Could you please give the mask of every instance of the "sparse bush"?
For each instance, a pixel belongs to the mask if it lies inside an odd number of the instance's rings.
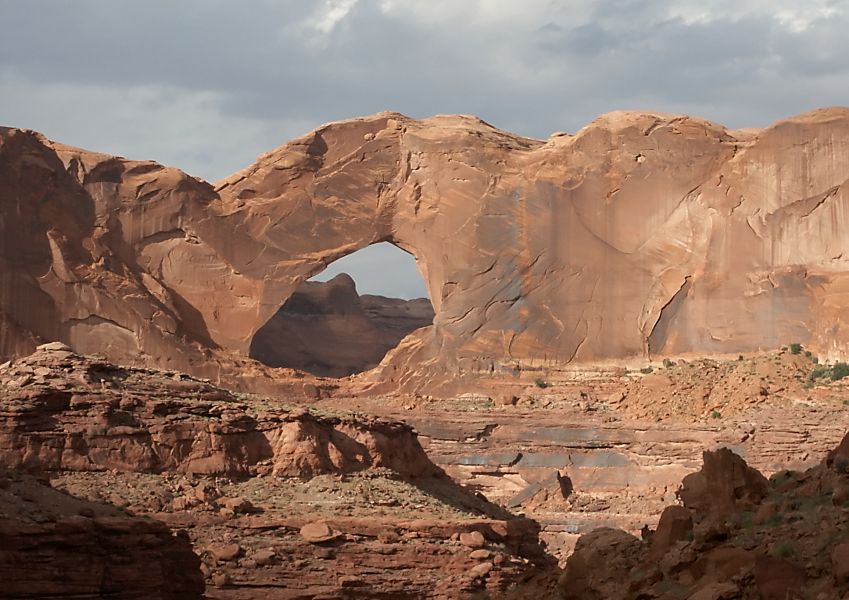
[[[550,387],[550,383],[546,382],[543,378],[539,378],[535,379],[534,384],[539,388],[544,389]]]
[[[721,418],[721,414],[719,411],[715,410],[713,412],[712,410],[711,416],[713,419],[717,419]]]
[[[830,378],[835,381],[842,379],[849,376],[849,364],[842,362],[837,362],[831,369]]]
[[[793,343],[791,344],[790,345],[790,350],[792,354],[797,355],[801,353],[802,349],[802,345],[799,343]]]
[[[805,353],[804,353],[807,358],[812,358],[812,352],[808,350],[809,351],[805,351]]]
[[[743,361],[744,359],[743,355],[739,355],[737,359],[739,361]]]
[[[674,366],[675,366],[675,362],[668,358],[664,358],[663,360],[663,364],[665,368],[670,368]]]
[[[811,371],[808,376],[808,380],[811,382],[830,376],[830,368],[823,366],[818,366]]]
[[[653,368],[650,366],[642,368],[641,367],[640,372],[643,374],[649,374],[653,372]]]

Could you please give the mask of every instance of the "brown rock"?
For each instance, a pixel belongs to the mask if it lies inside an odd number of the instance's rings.
[[[207,547],[206,550],[215,560],[226,562],[234,560],[242,553],[242,548],[238,544],[232,543],[226,544],[214,544]]]
[[[786,560],[763,556],[758,559],[754,569],[755,585],[760,596],[764,600],[784,600],[797,597],[804,588],[806,577],[805,571],[798,566]]]
[[[483,535],[478,531],[472,531],[470,532],[464,532],[460,534],[459,539],[460,543],[470,548],[475,548],[477,549],[482,548],[486,545],[486,541]]]
[[[271,549],[260,549],[250,555],[249,557],[255,561],[257,565],[261,566],[265,566],[273,563],[277,556],[275,550]]]
[[[481,560],[490,558],[491,554],[490,550],[484,549],[479,549],[473,551],[469,554],[470,558],[477,560]]]
[[[835,545],[831,552],[831,561],[833,577],[837,585],[843,585],[849,581],[849,543],[843,543]]]
[[[2,591],[0,595],[5,598],[126,598],[130,596],[155,600],[200,599],[204,597],[204,582],[200,561],[184,532],[174,534],[162,522],[121,513],[112,506],[87,502],[51,488],[30,477],[16,474],[0,497],[0,520]],[[94,519],[81,515],[98,515]]]
[[[756,507],[768,492],[768,481],[760,472],[749,467],[743,459],[725,447],[714,451],[703,452],[703,466],[701,470],[685,477],[678,493],[685,507],[700,513],[722,516],[729,514],[735,510],[750,507]]]
[[[338,538],[340,534],[329,527],[326,523],[319,522],[309,523],[300,528],[300,536],[307,541],[316,544],[332,541]]]
[[[472,578],[477,578],[484,577],[490,573],[494,567],[492,562],[485,562],[477,565],[472,568],[468,571]]]
[[[225,498],[218,501],[221,505],[237,514],[251,512],[254,508],[251,502],[244,498],[240,497],[233,498]]]
[[[674,505],[666,507],[661,515],[658,526],[651,539],[651,556],[659,557],[666,553],[675,543],[692,539],[693,533],[693,523],[692,516],[689,510],[683,507]]]

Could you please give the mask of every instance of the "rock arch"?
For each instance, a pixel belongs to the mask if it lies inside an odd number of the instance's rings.
[[[259,158],[255,164],[213,186],[155,163],[125,160],[71,148],[19,130],[0,131],[0,234],[15,226],[39,241],[39,256],[20,255],[4,245],[0,273],[16,290],[0,295],[0,354],[16,354],[49,334],[89,346],[120,337],[129,343],[109,350],[113,359],[127,361],[140,352],[155,364],[222,362],[223,353],[246,353],[252,336],[299,284],[338,258],[376,242],[388,241],[412,253],[420,264],[436,313],[433,327],[409,339],[387,357],[376,377],[405,387],[436,386],[477,370],[487,371],[526,360],[564,362],[688,352],[740,352],[800,341],[825,356],[845,356],[849,345],[846,317],[849,300],[849,237],[844,226],[849,208],[849,109],[837,108],[806,113],[759,131],[732,131],[698,118],[648,113],[612,113],[598,118],[575,135],[556,134],[544,142],[504,133],[473,117],[435,117],[422,122],[391,113],[329,124]],[[28,303],[49,317],[45,325],[26,314]],[[40,206],[20,219],[22,206]]]

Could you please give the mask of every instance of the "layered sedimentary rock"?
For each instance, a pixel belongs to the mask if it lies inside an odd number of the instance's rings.
[[[848,298],[846,213],[849,170],[849,109],[833,108],[803,114],[759,131],[732,131],[698,118],[650,113],[613,113],[600,117],[574,135],[558,134],[543,142],[505,133],[473,117],[437,117],[420,121],[389,113],[326,125],[259,158],[255,164],[213,186],[151,162],[130,161],[55,144],[31,132],[3,129],[0,141],[0,355],[21,354],[40,340],[61,339],[81,350],[98,349],[114,359],[183,365],[196,370],[216,361],[209,349],[247,353],[254,335],[302,282],[336,259],[376,242],[388,241],[414,254],[436,311],[433,327],[417,332],[387,356],[377,377],[384,385],[435,388],[464,374],[529,360],[575,361],[688,352],[739,352],[801,341],[824,357],[845,356],[849,342],[845,321]]]
[[[515,599],[540,595],[527,589],[532,576],[548,590],[555,564],[539,541],[539,524],[516,516],[456,484],[427,458],[410,426],[384,419],[322,414],[292,407],[277,398],[240,395],[178,373],[118,367],[101,360],[81,357],[56,342],[0,370],[0,567],[6,592],[21,597],[200,598],[206,576],[208,598],[233,600],[295,598],[404,598],[473,599],[482,595]],[[20,484],[1,470],[42,472],[56,489]]]
[[[255,335],[250,350],[250,356],[272,367],[290,367],[323,376],[340,377],[364,371],[377,366],[386,353],[412,332],[433,322],[433,310],[428,299],[407,300],[371,295],[358,295],[354,281],[346,274],[341,274],[326,282],[309,281],[302,283],[282,307]]]
[[[348,473],[373,467],[387,467],[406,477],[437,476],[442,472],[429,461],[410,427],[402,423],[370,419],[318,418],[303,410],[268,406],[269,401],[241,399],[211,383],[155,371],[117,367],[106,362],[83,358],[59,347],[48,347],[0,369],[0,467],[46,471],[99,471],[111,469],[145,473],[169,471],[235,476],[260,475],[307,477],[325,473]]]
[[[0,577],[3,583],[2,597],[23,599],[64,598],[94,599],[107,597],[118,599],[146,598],[162,600],[200,599],[205,597],[201,563],[186,535],[175,535],[162,523],[152,519],[130,516],[112,506],[84,501],[55,490],[36,479],[3,469],[0,473],[0,536],[3,540],[0,555]]]

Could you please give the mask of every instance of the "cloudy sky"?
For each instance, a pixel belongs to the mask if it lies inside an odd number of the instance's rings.
[[[849,105],[849,0],[239,0],[146,0],[140,3],[111,0],[0,0],[0,124],[37,129],[62,142],[139,159],[151,158],[213,181],[249,164],[259,154],[328,121],[390,109],[419,118],[441,113],[473,113],[501,128],[543,139],[555,131],[575,131],[599,114],[610,110],[643,108],[700,115],[732,127],[765,126],[774,120],[821,106]],[[414,273],[384,277],[386,253],[378,250],[351,267],[362,291],[418,295],[422,288]]]

